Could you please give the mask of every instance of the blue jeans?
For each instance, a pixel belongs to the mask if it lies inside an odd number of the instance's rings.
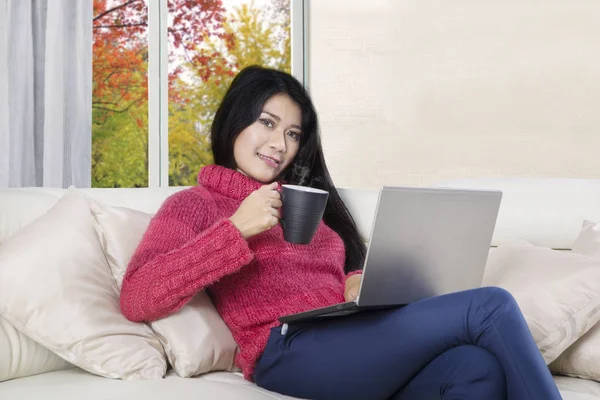
[[[261,387],[287,395],[307,399],[347,400],[466,399],[556,400],[562,398],[534,341],[517,304],[511,294],[500,288],[489,287],[460,292],[423,300],[398,308],[365,312],[335,319],[292,325],[285,335],[281,335],[281,327],[273,328],[266,349],[257,364],[253,377],[256,383]]]

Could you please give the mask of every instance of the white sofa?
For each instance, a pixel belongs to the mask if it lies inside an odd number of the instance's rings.
[[[243,379],[239,373],[213,372],[194,378],[182,379],[170,372],[164,380],[120,381],[99,377],[65,364],[53,367],[61,370],[39,373],[48,369],[47,361],[31,343],[25,343],[13,327],[0,317],[0,376],[16,371],[19,377],[0,383],[0,399],[89,400],[109,399],[113,400],[185,398],[204,399],[291,399],[285,396],[263,390]],[[578,234],[584,219],[600,220],[600,180],[506,178],[502,179],[464,180],[443,183],[438,186],[471,187],[501,189],[504,194],[492,245],[516,238],[525,239],[533,244],[567,250]],[[23,226],[46,212],[65,193],[64,189],[25,188],[0,190],[0,243]],[[155,212],[167,196],[183,188],[164,188],[160,189],[83,189],[87,195],[108,204],[127,207],[150,213]],[[341,189],[340,192],[356,220],[362,234],[367,237],[372,220],[377,194],[375,190]],[[565,400],[600,399],[600,383],[571,377],[554,377]]]

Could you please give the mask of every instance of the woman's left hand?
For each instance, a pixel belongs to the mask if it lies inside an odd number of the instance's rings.
[[[348,302],[356,300],[360,286],[362,274],[353,275],[346,279],[344,295],[346,301]]]

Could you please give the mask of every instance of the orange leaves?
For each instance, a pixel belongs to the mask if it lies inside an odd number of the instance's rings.
[[[112,104],[115,110],[123,110],[129,106],[128,102],[147,97],[147,32],[148,16],[147,1],[157,0],[93,0],[93,11],[94,15],[93,26],[94,33],[93,54],[93,104]],[[171,21],[168,31],[170,41],[174,48],[191,55],[191,59],[202,64],[207,64],[210,60],[209,56],[198,55],[197,46],[204,41],[207,36],[223,34],[222,24],[224,11],[221,0],[168,0],[167,4]],[[174,81],[183,72],[181,68],[176,68],[169,73],[169,82]],[[209,77],[211,73],[208,69],[204,76]]]
[[[194,53],[196,48],[203,42],[208,35],[216,35],[218,36],[223,34],[222,26],[224,9],[220,0],[168,0],[168,9],[170,17],[172,21],[168,29],[170,38],[174,46],[190,53]]]

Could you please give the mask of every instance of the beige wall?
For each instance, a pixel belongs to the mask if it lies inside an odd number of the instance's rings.
[[[600,178],[600,1],[596,0],[436,0],[310,0],[309,23],[308,85],[319,113],[325,152],[336,185],[373,187],[381,184],[424,185],[455,178],[502,176],[547,176]]]

